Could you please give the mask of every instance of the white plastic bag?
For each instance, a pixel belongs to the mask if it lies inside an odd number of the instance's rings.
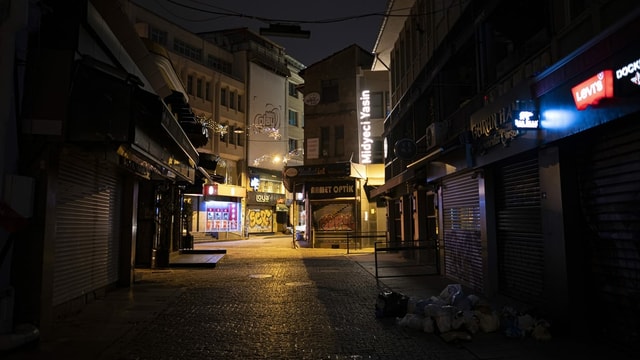
[[[400,326],[407,327],[411,329],[423,331],[423,323],[424,317],[421,315],[411,313],[407,313],[404,317],[400,319],[398,323]]]
[[[443,301],[448,305],[453,305],[457,298],[458,300],[463,297],[462,286],[459,284],[450,284],[440,293],[439,298]]]

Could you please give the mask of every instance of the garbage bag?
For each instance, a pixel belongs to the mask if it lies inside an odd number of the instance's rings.
[[[412,313],[422,315],[426,314],[424,312],[425,306],[426,306],[433,303],[433,299],[420,299],[412,297],[410,297],[408,301],[408,304],[407,313]]]
[[[428,333],[434,333],[435,331],[435,327],[433,319],[430,317],[424,317],[423,320],[423,329],[422,327],[423,332]]]
[[[423,330],[423,324],[424,316],[416,314],[408,313],[398,321],[398,325],[405,327],[407,327],[414,330]]]
[[[455,313],[456,309],[452,306],[446,305],[439,308],[436,315],[432,316],[436,324],[437,328],[440,333],[444,333],[453,330],[453,317]]]
[[[406,296],[400,293],[392,291],[384,291],[378,294],[375,313],[377,318],[392,317],[397,317],[402,318],[407,314],[408,302],[409,298]]]
[[[440,293],[439,297],[448,305],[452,305],[463,296],[462,286],[459,284],[450,284]]]
[[[475,310],[474,313],[479,321],[479,328],[484,332],[488,333],[497,331],[500,327],[500,317],[496,311],[492,311],[488,313],[483,311],[479,311]]]

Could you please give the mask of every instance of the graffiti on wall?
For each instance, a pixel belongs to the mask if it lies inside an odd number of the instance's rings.
[[[272,104],[265,104],[265,110],[263,113],[259,113],[254,116],[253,123],[252,125],[257,129],[253,130],[264,129],[280,129],[280,108]]]
[[[355,222],[353,212],[353,204],[349,203],[332,203],[330,204],[318,204],[312,205],[313,207],[312,214],[313,212],[314,227],[316,230],[327,231],[343,231],[348,230],[350,231],[355,229]]]
[[[248,216],[248,222],[249,232],[253,233],[258,232],[272,232],[273,216],[273,209],[249,209]]]

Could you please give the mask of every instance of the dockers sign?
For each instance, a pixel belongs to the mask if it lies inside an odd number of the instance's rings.
[[[348,197],[352,198],[355,197],[355,180],[344,180],[346,181],[324,182],[320,182],[306,183],[309,188],[308,195],[310,199],[320,199],[341,198]]]

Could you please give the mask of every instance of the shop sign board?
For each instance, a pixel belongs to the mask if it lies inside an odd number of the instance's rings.
[[[320,182],[307,183],[309,187],[309,199],[325,199],[332,198],[355,197],[355,184],[354,180],[346,180],[344,181]]]
[[[614,96],[613,79],[613,72],[610,70],[604,70],[591,77],[575,86],[571,90],[577,110],[584,110],[591,105],[598,105],[601,100],[607,98],[611,98]]]
[[[372,164],[372,158],[373,140],[371,132],[371,123],[370,119],[371,109],[370,90],[363,90],[359,99],[360,103],[359,123],[360,137],[360,164]]]

